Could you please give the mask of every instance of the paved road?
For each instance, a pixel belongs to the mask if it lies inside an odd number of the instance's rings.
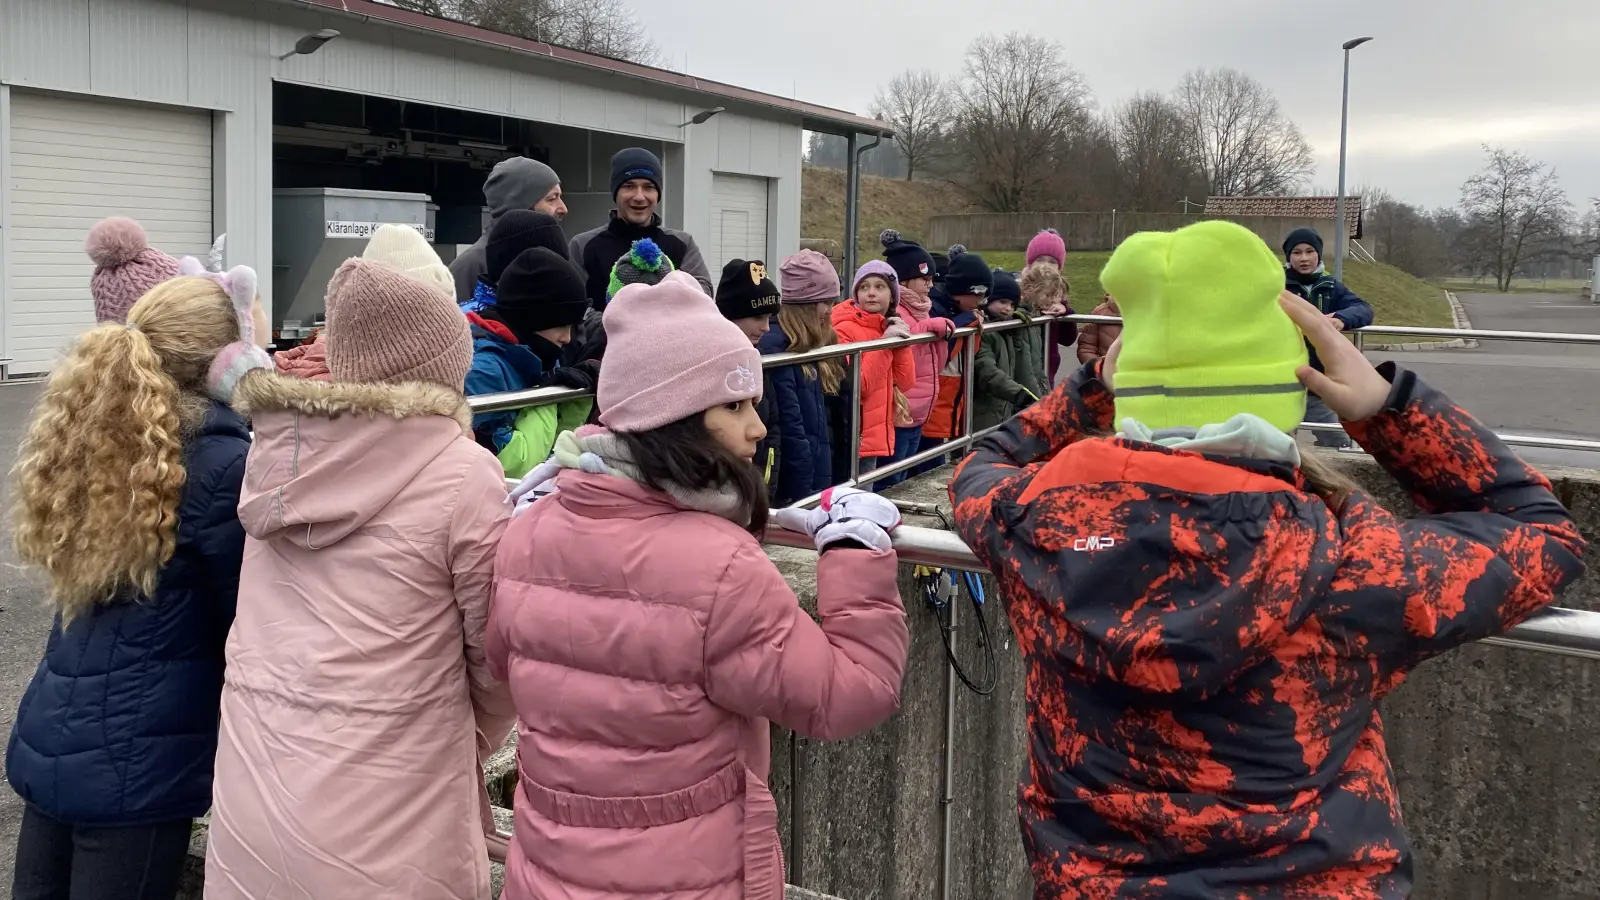
[[[1478,348],[1410,353],[1371,353],[1372,359],[1395,359],[1412,368],[1496,430],[1505,433],[1600,440],[1600,346],[1495,341],[1481,342]],[[1573,296],[1546,294],[1459,294],[1460,299],[1475,329],[1600,334],[1600,308]],[[1527,448],[1520,451],[1533,463],[1549,465],[1600,466],[1600,452],[1560,451]]]
[[[1600,439],[1600,348],[1495,342],[1476,349],[1371,355],[1376,359],[1395,358],[1412,367],[1499,431]],[[0,740],[9,733],[18,700],[33,671],[51,619],[36,582],[17,567],[11,553],[9,515],[5,516],[0,539]],[[1600,307],[1583,304],[1577,298],[1554,295],[1460,295],[1476,328],[1600,333]],[[8,472],[30,408],[39,391],[38,385],[0,385],[0,455]],[[8,788],[0,787],[0,892],[10,885],[21,804]],[[1600,454],[1569,451],[1528,451],[1528,459],[1545,464],[1600,466]],[[9,510],[9,483],[0,488],[0,507]]]

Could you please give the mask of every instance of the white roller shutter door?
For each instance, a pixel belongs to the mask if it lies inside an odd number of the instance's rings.
[[[722,266],[732,259],[758,259],[768,263],[769,272],[777,272],[776,262],[767,259],[768,179],[757,177],[712,173],[712,238],[708,262],[713,282],[717,282]]]
[[[11,215],[6,317],[12,374],[47,373],[63,349],[95,322],[88,284],[94,268],[83,247],[87,232],[97,220],[120,214],[137,219],[145,227],[151,246],[174,256],[203,256],[212,242],[212,125],[210,112],[183,111],[97,100],[13,91],[11,106],[11,182],[8,193]]]

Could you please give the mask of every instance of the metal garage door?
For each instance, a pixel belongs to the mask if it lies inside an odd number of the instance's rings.
[[[777,268],[773,261],[767,259],[768,179],[755,177],[712,173],[712,237],[709,262],[713,283],[717,281],[722,266],[731,259],[758,259],[768,262],[769,271],[775,273]]]
[[[211,114],[14,91],[11,103],[11,224],[5,319],[12,374],[47,373],[63,348],[95,322],[88,284],[94,268],[83,248],[88,229],[96,220],[113,215],[131,216],[143,223],[152,246],[172,255],[203,255],[212,242],[212,129]]]

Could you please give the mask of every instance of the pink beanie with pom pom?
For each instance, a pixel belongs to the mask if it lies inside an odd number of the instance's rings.
[[[1034,236],[1026,248],[1025,265],[1031,265],[1038,259],[1048,257],[1054,259],[1059,268],[1065,266],[1066,247],[1064,240],[1055,229],[1045,229]]]
[[[90,229],[86,243],[86,250],[96,267],[90,283],[97,323],[125,323],[128,311],[151,288],[178,275],[179,263],[177,259],[149,246],[145,231],[137,221],[124,217],[112,217],[100,221]]]

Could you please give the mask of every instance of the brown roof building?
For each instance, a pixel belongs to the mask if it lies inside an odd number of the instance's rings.
[[[1337,196],[1308,197],[1290,196],[1216,196],[1207,198],[1205,213],[1210,216],[1257,216],[1333,220],[1337,214]],[[1345,214],[1348,228],[1347,238],[1362,238],[1362,199],[1358,196],[1346,196]]]

